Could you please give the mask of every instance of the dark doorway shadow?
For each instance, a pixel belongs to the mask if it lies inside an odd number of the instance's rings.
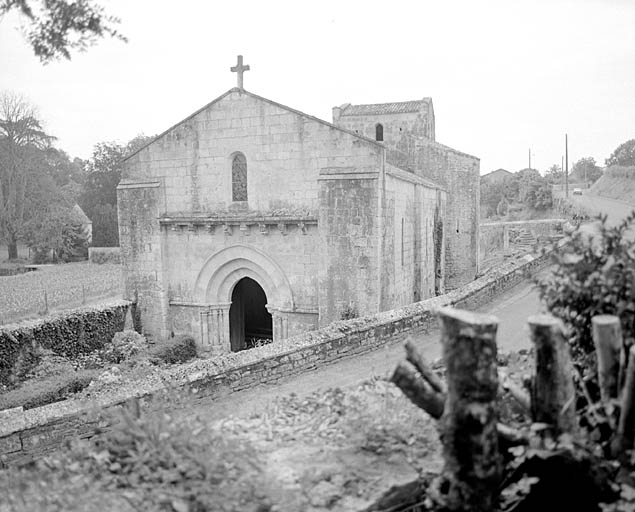
[[[267,298],[263,288],[254,280],[245,276],[235,285],[231,299],[232,303],[229,311],[231,351],[235,352],[268,343],[273,340],[272,317],[266,308]]]

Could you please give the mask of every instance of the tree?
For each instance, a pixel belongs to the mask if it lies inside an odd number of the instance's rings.
[[[505,186],[504,182],[488,182],[486,181],[481,184],[480,192],[481,191],[480,197],[481,203],[484,206],[486,218],[498,213],[497,211],[499,203],[505,198]]]
[[[622,166],[635,166],[635,139],[631,139],[618,146],[609,157],[605,161],[605,166],[613,166],[617,165]]]
[[[24,98],[14,93],[5,92],[0,95],[0,237],[7,242],[9,259],[17,259],[17,243],[21,230],[31,211],[27,208],[32,190],[36,188],[34,184],[44,176],[41,172],[43,151],[48,147],[53,138],[45,133],[35,110]]]
[[[29,220],[24,227],[23,238],[34,251],[36,261],[47,261],[51,252],[53,261],[68,261],[87,256],[88,239],[82,228],[82,222],[73,208],[61,202],[50,204],[48,208]]]
[[[545,178],[552,184],[560,184],[564,182],[564,173],[560,165],[554,164],[547,170],[545,174]]]
[[[105,204],[116,205],[117,200],[116,193],[116,189],[121,177],[121,171],[120,162],[124,157],[126,153],[126,148],[114,142],[103,142],[95,145],[93,151],[92,157],[85,163],[85,169],[86,173],[82,207],[89,217],[92,218],[88,211],[94,206],[101,204]]]
[[[84,187],[79,203],[86,214],[93,222],[93,246],[115,246],[119,245],[117,218],[117,196],[116,189],[121,177],[121,162],[126,156],[142,147],[155,137],[138,135],[124,146],[114,142],[105,142],[95,145],[92,156],[85,164],[86,173]]]
[[[596,182],[602,175],[603,171],[596,163],[594,157],[584,157],[574,163],[571,169],[570,180],[577,181],[585,181]]]
[[[11,11],[17,11],[26,21],[27,26],[26,37],[34,52],[41,62],[46,63],[63,58],[70,59],[70,50],[84,51],[92,46],[101,38],[108,36],[127,42],[126,38],[117,32],[114,27],[120,23],[120,19],[105,14],[103,8],[89,0],[0,0],[0,17]]]
[[[63,151],[53,147],[49,147],[45,152],[45,156],[47,167],[47,172],[54,180],[56,185],[60,187],[68,186],[70,184],[77,186],[83,185],[85,174],[83,168],[84,164],[82,160],[76,157],[72,162],[68,155]]]

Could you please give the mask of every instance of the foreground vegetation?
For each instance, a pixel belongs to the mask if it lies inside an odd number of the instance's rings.
[[[94,441],[76,441],[61,453],[26,468],[0,471],[0,488],[5,495],[0,500],[0,511],[133,511],[232,511],[263,512],[271,510],[287,511],[328,509],[336,505],[344,511],[350,503],[353,510],[371,505],[369,499],[380,491],[379,481],[400,474],[407,480],[416,479],[417,474],[439,469],[439,446],[432,421],[408,403],[392,385],[382,380],[371,380],[346,390],[332,389],[300,398],[293,395],[280,399],[262,414],[246,419],[230,418],[215,424],[207,424],[179,413],[179,408],[188,397],[169,393],[150,404],[138,415],[131,409],[122,409],[116,413],[117,426]]]
[[[0,325],[18,321],[22,319],[39,317],[54,309],[65,309],[103,298],[122,295],[122,283],[121,266],[113,264],[93,265],[86,262],[79,262],[45,267],[33,272],[0,278]]]
[[[421,478],[421,486],[380,509],[399,510],[398,503],[412,511],[438,510],[439,503],[429,498],[435,487],[425,474],[442,470],[435,422],[408,403],[395,387],[383,380],[372,380],[349,390],[332,389],[302,398],[292,396],[281,399],[265,413],[251,418],[230,418],[214,425],[178,413],[189,397],[171,395],[137,413],[134,408],[118,411],[118,425],[95,440],[72,443],[64,452],[24,469],[0,472],[0,488],[6,489],[5,510],[172,510],[176,511],[239,510],[249,511],[326,509],[365,510],[377,485],[405,466]],[[519,444],[501,447],[504,465],[498,510],[517,512],[570,506],[578,510],[626,511],[635,508],[635,463],[633,446],[615,450],[622,401],[600,399],[590,320],[599,313],[618,315],[627,345],[634,339],[635,243],[624,236],[635,221],[635,212],[619,226],[610,229],[602,218],[569,234],[567,249],[556,257],[554,270],[540,285],[540,293],[548,308],[571,328],[570,343],[574,357],[576,396],[574,407],[576,426],[573,433],[552,430],[548,424],[536,422],[530,409],[511,406],[509,396],[499,399],[500,421],[520,433]],[[517,367],[508,367],[510,380],[522,388],[522,375],[533,368],[526,360]],[[111,347],[103,355],[118,351]]]

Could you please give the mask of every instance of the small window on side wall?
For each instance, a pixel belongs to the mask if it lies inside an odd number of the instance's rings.
[[[241,153],[236,153],[232,160],[232,201],[248,201],[247,192],[247,166],[246,157]]]
[[[384,140],[383,133],[383,126],[381,123],[377,123],[375,127],[375,131],[376,131],[375,135],[376,141],[382,141]]]

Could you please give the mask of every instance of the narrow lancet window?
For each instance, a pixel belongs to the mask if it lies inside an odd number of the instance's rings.
[[[383,125],[380,123],[379,123],[375,125],[376,133],[375,135],[376,141],[382,141],[384,140],[383,135]]]
[[[247,201],[247,164],[245,156],[241,153],[237,153],[233,158],[232,163],[232,201]]]

